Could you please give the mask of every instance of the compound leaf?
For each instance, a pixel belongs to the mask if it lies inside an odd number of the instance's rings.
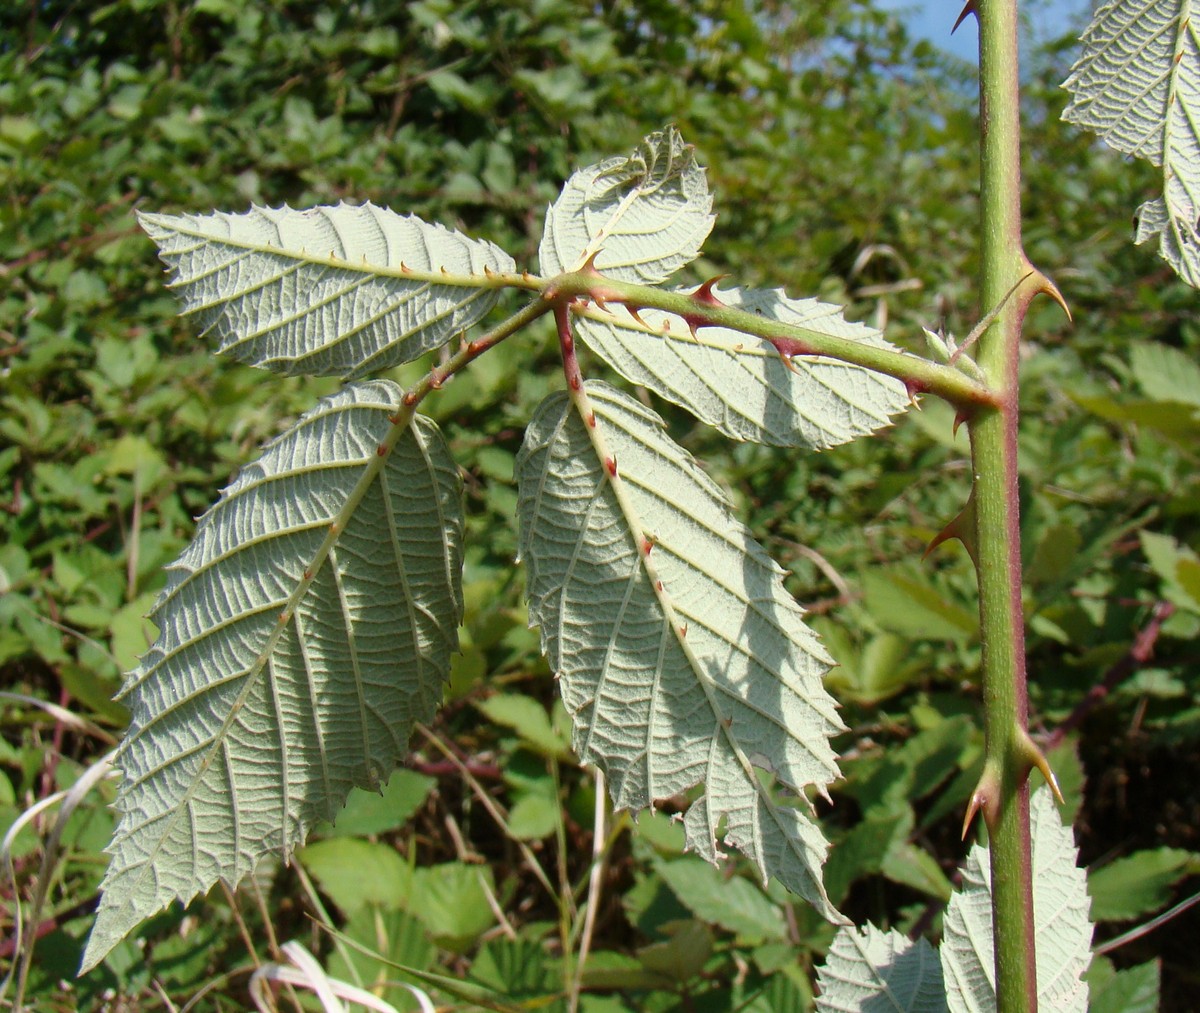
[[[1098,10],[1083,37],[1084,51],[1064,85],[1073,95],[1062,118],[1093,130],[1119,152],[1142,157],[1163,169],[1163,195],[1139,208],[1136,242],[1160,238],[1160,253],[1189,284],[1200,287],[1200,137],[1196,125],[1200,120],[1200,29],[1191,0],[1111,0]]]
[[[657,284],[696,257],[715,220],[703,168],[696,163],[693,150],[673,127],[649,135],[630,156],[611,158],[573,173],[548,211],[538,255],[541,272],[546,277],[581,269],[594,254],[594,268],[615,280],[645,284]]]
[[[117,758],[124,775],[116,803],[120,814],[99,912],[82,964],[86,971],[143,919],[176,898],[185,901],[221,880],[233,886],[271,851],[287,859],[317,820],[332,820],[354,786],[378,789],[404,753],[413,722],[429,718],[440,700],[461,618],[461,492],[458,471],[434,423],[418,417],[408,426],[392,423],[403,391],[389,380],[349,385],[311,410],[239,475],[199,523],[194,541],[169,569],[167,585],[151,616],[162,633],[122,688],[133,717]]]
[[[911,399],[902,381],[856,365],[822,357],[797,355],[785,360],[770,342],[721,327],[705,326],[693,332],[681,317],[653,309],[641,309],[636,317],[623,306],[611,305],[604,311],[591,309],[577,317],[577,330],[586,343],[630,382],[645,386],[732,438],[780,446],[822,449],[841,444],[889,424],[891,416],[904,411]],[[880,347],[890,347],[877,330],[846,321],[838,307],[811,299],[791,299],[781,290],[729,289],[712,292],[724,305],[812,331],[817,334],[851,339]]]
[[[818,971],[819,996],[815,1006],[820,1013],[943,1013],[946,1007],[942,968],[933,947],[924,939],[911,941],[895,930],[886,932],[869,924],[863,930],[848,925],[838,930],[825,963]]]
[[[517,460],[521,554],[527,563],[531,622],[541,626],[543,647],[560,680],[563,698],[574,719],[574,746],[582,761],[597,764],[607,773],[615,806],[637,811],[704,785],[705,793],[690,804],[684,819],[687,844],[706,860],[717,861],[717,826],[726,819],[726,840],[753,860],[764,877],[775,876],[834,920],[842,920],[826,896],[819,872],[829,846],[804,808],[778,800],[763,772],[770,771],[790,790],[813,784],[821,792],[838,771],[828,738],[843,727],[821,678],[831,662],[816,637],[801,621],[801,610],[783,588],[781,571],[735,517],[723,493],[666,433],[661,419],[632,398],[594,381],[572,396],[554,393],[537,409]]]
[[[1086,1012],[1088,995],[1083,976],[1090,962],[1091,928],[1085,870],[1077,867],[1077,853],[1070,828],[1063,825],[1049,789],[1043,786],[1032,795],[1031,808],[1034,916],[1039,1009]],[[953,896],[946,911],[941,955],[950,1011],[990,1012],[996,1009],[992,923],[990,854],[984,847],[973,846],[963,870],[963,889]]]
[[[412,360],[440,346],[481,319],[496,304],[501,290],[487,274],[514,271],[514,261],[495,245],[367,203],[360,206],[344,204],[306,209],[254,207],[245,214],[180,215],[139,214],[139,220],[173,273],[172,286],[203,328],[219,336],[220,350],[243,362],[285,374],[334,375],[352,380]]]

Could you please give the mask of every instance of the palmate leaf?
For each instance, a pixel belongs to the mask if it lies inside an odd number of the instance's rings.
[[[863,930],[849,925],[838,930],[825,963],[818,971],[819,998],[815,1001],[818,1013],[944,1013],[946,1006],[942,969],[934,948],[924,939],[912,941],[897,931],[885,931],[868,924]]]
[[[647,136],[631,156],[611,158],[573,173],[547,214],[539,250],[540,270],[545,277],[580,269],[596,253],[595,268],[613,280],[656,285],[696,257],[715,220],[703,168],[696,163],[693,152],[673,126]]]
[[[552,394],[535,413],[517,460],[521,554],[527,565],[531,622],[541,626],[543,644],[574,722],[574,746],[583,761],[598,764],[608,775],[614,804],[635,812],[703,784],[706,792],[688,807],[684,820],[688,846],[710,862],[718,859],[717,826],[726,820],[726,840],[753,860],[761,872],[809,899],[830,919],[842,921],[825,894],[820,875],[828,845],[805,809],[777,800],[761,771],[772,771],[785,787],[823,789],[838,771],[828,737],[844,728],[821,680],[831,661],[782,586],[781,571],[734,516],[725,497],[688,454],[668,437],[658,415],[602,383],[590,382],[579,395]]]
[[[122,689],[133,718],[120,750],[119,818],[98,916],[83,960],[84,970],[93,966],[140,921],[176,898],[186,901],[220,880],[234,885],[270,852],[287,858],[317,820],[332,819],[354,786],[378,788],[403,754],[414,721],[428,718],[440,701],[461,614],[461,492],[458,472],[438,429],[420,416],[403,428],[391,422],[404,392],[388,380],[349,385],[308,412],[237,477],[199,524],[194,541],[170,569],[167,586],[152,615],[162,633]]]
[[[1033,794],[1030,808],[1033,875],[1034,921],[1039,1008],[1070,1013],[1087,1011],[1087,987],[1082,978],[1090,963],[1091,928],[1085,870],[1077,867],[1077,852],[1070,827],[1063,826],[1049,788],[1043,786]],[[955,1013],[988,1013],[996,1009],[990,859],[988,850],[978,845],[972,847],[964,868],[962,890],[953,896],[946,911],[941,955],[949,1009]]]
[[[367,203],[357,207],[343,204],[306,210],[257,207],[244,214],[181,215],[139,214],[139,220],[173,273],[172,285],[188,313],[220,338],[220,351],[246,363],[289,375],[334,375],[353,380],[414,359],[442,345],[481,319],[497,302],[500,291],[488,274],[514,271],[514,261],[495,245]]]
[[[1163,169],[1163,195],[1139,208],[1136,241],[1160,238],[1160,253],[1189,284],[1200,287],[1200,83],[1200,26],[1193,0],[1111,0],[1098,9],[1082,40],[1085,48],[1064,85],[1073,95],[1062,118],[1093,130],[1119,152],[1146,158]]]
[[[590,309],[576,318],[576,328],[585,342],[630,382],[648,387],[660,396],[683,407],[731,438],[781,446],[821,449],[841,444],[889,424],[891,416],[904,411],[911,399],[902,381],[852,364],[826,358],[795,355],[788,364],[771,343],[726,328],[705,326],[693,333],[682,318],[654,309],[641,309],[636,317],[623,307],[611,305],[604,311]],[[845,320],[838,307],[811,299],[792,299],[779,290],[730,289],[711,293],[728,306],[819,333],[889,348],[878,331]]]

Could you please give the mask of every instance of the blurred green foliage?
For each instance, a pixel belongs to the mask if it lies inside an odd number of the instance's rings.
[[[515,2],[276,0],[44,0],[0,8],[0,685],[26,698],[0,701],[0,824],[79,777],[124,722],[112,692],[153,631],[143,617],[199,514],[256,448],[330,387],[328,381],[284,380],[216,360],[177,310],[131,212],[371,200],[496,241],[532,271],[542,212],[572,168],[629,148],[646,132],[675,121],[708,166],[719,222],[696,272],[843,302],[914,350],[923,325],[964,335],[986,308],[975,303],[976,127],[970,69],[907,37],[895,19],[861,2],[519,0]],[[1022,493],[1033,729],[1049,735],[1096,893],[1101,939],[1168,905],[1196,872],[1200,830],[1200,341],[1195,298],[1151,253],[1130,246],[1129,218],[1154,181],[1058,122],[1070,39],[1034,55],[1025,94],[1026,250],[1071,302],[1073,325],[1047,300],[1032,309],[1024,348]],[[43,1009],[93,1008],[106,989],[145,1010],[215,983],[211,1008],[244,1008],[247,970],[278,940],[308,935],[311,913],[378,956],[313,937],[332,972],[368,984],[445,972],[509,1003],[558,993],[569,971],[592,854],[594,784],[565,748],[570,734],[524,608],[514,554],[512,460],[531,409],[561,379],[545,329],[493,350],[429,403],[466,473],[469,518],[464,644],[438,724],[382,797],[352,797],[346,821],[304,850],[295,869],[265,869],[252,887],[162,915],[85,980],[72,980],[112,825],[108,784],[73,816],[41,919],[29,999]],[[749,516],[840,663],[829,682],[845,708],[844,778],[827,813],[830,891],[854,919],[934,932],[964,849],[958,825],[981,760],[973,571],[958,547],[920,558],[929,539],[962,507],[969,483],[964,445],[945,406],[926,401],[884,437],[808,458],[722,441],[678,412],[656,405]],[[682,854],[679,828],[661,815],[632,826],[619,815],[610,836],[583,1010],[805,1010],[830,927],[737,864],[721,874]],[[1114,1010],[1162,991],[1167,1009],[1196,991],[1190,932],[1165,929],[1115,951],[1092,971],[1093,994]],[[40,859],[39,837],[24,830],[14,844],[17,902],[28,903]],[[61,703],[100,726],[91,733],[58,723],[30,701]],[[391,1002],[412,1009],[408,993],[379,984]]]

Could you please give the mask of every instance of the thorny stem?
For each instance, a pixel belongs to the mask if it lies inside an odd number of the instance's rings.
[[[1046,286],[1020,287],[1012,300],[1005,297],[1031,269],[1022,249],[1020,214],[1019,92],[1016,1],[1012,0],[972,0],[980,27],[981,161],[981,298],[984,305],[1001,307],[995,320],[979,339],[978,363],[989,385],[1000,395],[997,407],[968,416],[974,477],[975,553],[979,586],[986,747],[985,772],[970,806],[984,810],[991,852],[993,936],[998,1010],[1002,1013],[1030,1013],[1037,1010],[1036,954],[1033,910],[1028,771],[1040,756],[1027,735],[1028,720],[1018,496],[1018,352],[1023,320],[1030,298]]]
[[[914,394],[926,392],[939,396],[963,412],[999,404],[996,393],[970,375],[967,363],[944,365],[900,351],[821,333],[807,328],[768,319],[754,313],[695,298],[692,294],[615,281],[587,267],[548,280],[541,297],[561,306],[566,299],[589,300],[599,306],[609,303],[622,304],[633,310],[656,309],[677,315],[691,327],[722,326],[772,343],[781,356],[821,356],[848,362],[900,379]],[[598,313],[576,301],[571,307],[574,312]]]

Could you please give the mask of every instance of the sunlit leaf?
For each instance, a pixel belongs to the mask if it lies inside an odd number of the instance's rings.
[[[838,772],[828,738],[843,726],[821,680],[829,659],[781,583],[781,571],[737,520],[720,490],[666,434],[661,419],[628,396],[600,383],[588,383],[582,396],[551,395],[531,420],[517,464],[521,553],[527,564],[531,622],[542,626],[543,645],[574,720],[574,746],[581,759],[605,769],[616,806],[637,811],[703,784],[706,794],[692,803],[684,818],[688,846],[710,861],[717,860],[717,827],[726,820],[726,840],[749,856],[763,873],[805,896],[830,918],[838,919],[819,877],[828,845],[804,808],[779,803],[759,773],[768,770],[791,789],[823,788]]]

